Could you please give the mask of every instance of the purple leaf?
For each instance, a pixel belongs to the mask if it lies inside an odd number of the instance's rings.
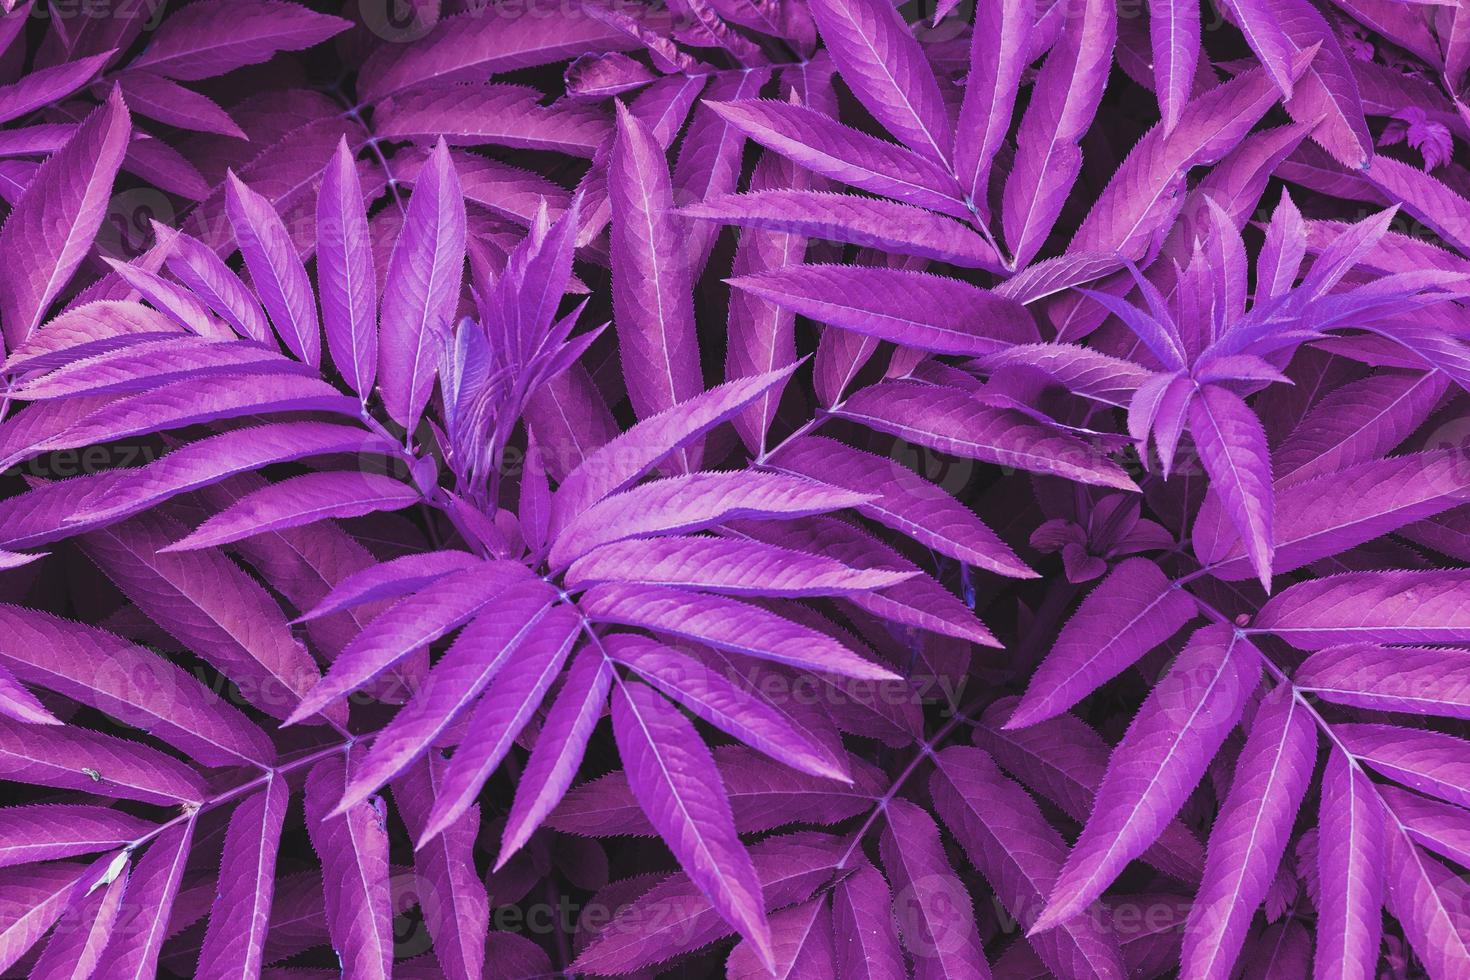
[[[462,281],[466,241],[465,203],[447,147],[441,138],[421,172],[387,266],[387,278],[382,294],[379,343],[379,378],[385,407],[396,422],[413,432],[435,384],[433,369],[454,317]]]
[[[1460,572],[1423,570],[1341,574],[1297,584],[1273,597],[1255,618],[1254,627],[1281,636],[1299,649],[1316,650],[1340,644],[1362,642],[1401,643],[1450,643],[1470,641],[1470,580]]]
[[[96,975],[129,980],[147,980],[157,976],[157,965],[175,900],[178,894],[193,839],[195,823],[191,818],[162,831],[148,846],[132,871],[120,916],[130,926],[115,933],[103,953]]]
[[[772,951],[775,967],[773,974],[761,960],[759,952],[747,939],[738,943],[726,962],[726,976],[734,980],[766,980],[773,976],[782,979],[807,976],[831,976],[835,969],[836,953],[829,909],[824,898],[820,898],[772,914],[769,921],[772,935]]]
[[[741,163],[746,136],[708,107],[710,102],[738,101],[757,95],[770,78],[767,71],[756,70],[727,73],[716,78],[708,89],[701,92],[702,103],[695,110],[675,161],[672,174],[672,184],[677,200],[706,201],[734,191],[741,175]],[[705,267],[719,229],[714,226],[696,226],[688,229],[693,239],[691,269],[696,278]]]
[[[320,422],[287,422],[236,429],[188,443],[145,466],[120,472],[106,487],[83,495],[69,523],[84,526],[131,516],[180,494],[214,484],[238,473],[255,470],[263,466],[312,456],[339,453],[359,454],[396,448],[381,438],[353,427]]]
[[[625,489],[682,446],[730,418],[753,401],[790,377],[797,365],[793,364],[774,371],[732,381],[691,398],[666,411],[637,423],[621,435],[587,455],[561,482],[553,498],[552,531],[557,531],[592,505],[613,493]]]
[[[516,85],[483,83],[415,87],[382,102],[374,113],[374,127],[381,136],[397,139],[422,138],[426,141],[440,138],[457,145],[491,144],[526,150],[551,151],[589,159],[595,158],[611,130],[604,112],[572,104],[540,105],[541,94],[538,90]]]
[[[1067,251],[1116,251],[1126,258],[1140,259],[1166,234],[1183,202],[1180,192],[1187,172],[1193,167],[1216,163],[1235,147],[1281,96],[1263,70],[1252,69],[1188,101],[1172,131],[1159,125],[1144,135],[1124,160],[1070,241]],[[1295,68],[1300,71],[1305,65],[1305,56],[1299,56]]]
[[[565,61],[585,52],[635,50],[638,43],[578,7],[552,11],[502,11],[487,17],[481,9],[471,8],[458,16],[440,18],[424,9],[415,10],[411,21],[405,27],[415,43],[380,45],[363,67],[361,94],[365,101],[376,101],[405,88],[425,82],[483,78],[497,73]],[[648,27],[668,26],[651,12],[646,18]]]
[[[91,883],[85,891],[75,895],[63,921],[53,933],[42,954],[31,969],[30,976],[42,980],[91,975],[100,960],[109,937],[116,926],[129,879],[127,853],[122,853],[109,863],[99,877],[90,871],[84,882],[90,879]]]
[[[0,88],[0,122],[7,122],[24,116],[51,103],[58,102],[75,92],[93,78],[106,62],[117,53],[114,49],[102,53],[33,71],[14,83]],[[123,86],[123,94],[131,99],[127,86]]]
[[[88,533],[82,539],[83,549],[95,563],[144,614],[183,642],[200,657],[240,683],[247,702],[280,719],[317,677],[317,668],[301,643],[293,636],[275,598],[220,551],[164,554],[159,550],[181,535],[183,528],[163,514],[152,514]]]
[[[1052,228],[1083,162],[1078,142],[1092,121],[1102,95],[1117,31],[1115,7],[1101,0],[1063,0],[1062,12],[1066,22],[1033,87],[1032,97],[1017,133],[1015,162],[1006,182],[1001,221],[1016,268],[1030,264]]]
[[[614,312],[624,376],[636,414],[644,420],[698,394],[702,388],[699,364],[699,345],[694,330],[693,293],[685,238],[674,210],[672,186],[663,154],[647,127],[619,104],[617,133],[609,163],[609,193],[614,215],[611,237]],[[698,456],[691,450],[681,450],[680,457],[685,467]]]
[[[883,248],[891,252],[945,261],[957,266],[1000,271],[1000,258],[985,240],[961,224],[921,208],[863,196],[819,191],[775,189],[711,197],[682,211],[689,217]],[[846,271],[865,274],[895,271],[857,267],[821,267],[830,277]],[[778,269],[757,282],[781,275]],[[752,277],[733,279],[738,285]],[[1013,313],[1026,322],[1018,307]]]
[[[346,780],[350,755],[334,756],[315,764],[308,773],[305,790],[306,824],[314,850],[321,857],[327,925],[344,972],[362,978],[387,978],[391,973],[395,942],[389,876],[388,831],[382,814],[369,802],[358,803],[340,814],[332,812]]]
[[[1033,800],[1021,787],[1005,777],[987,755],[977,750],[953,745],[935,756],[936,770],[930,781],[935,808],[978,869],[984,874],[1009,912],[1024,926],[1043,906],[1066,857],[1066,846],[1058,833],[1047,822]],[[1057,974],[1120,978],[1127,976],[1117,942],[1091,917],[1084,914],[1062,923],[1058,929],[1027,938],[1038,954]]]
[[[778,519],[824,513],[867,502],[867,495],[784,474],[748,472],[709,472],[650,482],[607,498],[587,509],[556,536],[549,555],[550,566],[560,569],[602,545],[633,538],[698,531],[740,518]]]
[[[1029,316],[1021,304],[954,279],[896,269],[828,265],[797,265],[730,281],[733,286],[807,317],[884,340],[942,354],[979,355],[993,353],[1012,344],[1033,342],[1038,338]]]
[[[851,186],[962,219],[971,216],[962,191],[954,176],[933,160],[896,145],[842,125],[811,108],[770,100],[750,100],[741,102],[708,103],[711,108],[758,143],[816,173]]]
[[[1030,578],[1036,575],[1014,553],[1011,548],[966,507],[940,487],[893,460],[857,450],[823,436],[808,436],[785,443],[767,465],[772,468],[868,495],[873,499],[855,506],[859,514],[905,534],[944,555],[1009,577]]]
[[[1283,29],[1278,19],[1276,6],[1259,0],[1231,0],[1228,10],[1266,73],[1270,76],[1284,97],[1291,98],[1298,74],[1293,68],[1293,57],[1297,47]]]
[[[668,877],[649,888],[621,910],[577,958],[573,968],[605,975],[630,972],[698,948],[735,932],[696,882],[683,872]],[[767,906],[780,907],[807,900],[815,890],[828,882],[842,853],[843,842],[834,836],[805,832],[770,838],[752,846],[749,853]],[[661,910],[661,919],[650,925],[651,910]]]
[[[413,553],[370,566],[349,575],[334,585],[329,593],[297,621],[310,621],[354,606],[389,598],[396,598],[416,592],[448,574],[483,565],[483,560],[463,551],[429,551]]]
[[[1332,729],[1344,749],[1373,769],[1422,792],[1465,806],[1470,803],[1470,772],[1464,764],[1464,740],[1443,733],[1400,728],[1390,724],[1339,724]]]
[[[1314,127],[1310,135],[1345,167],[1351,170],[1363,170],[1374,158],[1373,145],[1351,65],[1339,42],[1336,32],[1318,10],[1305,0],[1283,0],[1270,6],[1290,47],[1300,51],[1316,47],[1316,52],[1307,70],[1298,81],[1284,104],[1287,111],[1297,122]]]
[[[1273,572],[1279,574],[1291,571],[1462,504],[1469,488],[1459,448],[1365,462],[1334,473],[1290,484],[1279,491],[1275,504]],[[1238,544],[1212,557],[1212,574],[1226,581],[1248,578],[1252,572]],[[1211,516],[1212,502],[1207,502],[1201,512],[1201,522]]]
[[[914,573],[854,568],[824,557],[754,541],[678,535],[664,538],[626,540],[600,547],[571,564],[564,581],[571,587],[584,587],[601,582],[644,583],[748,596],[804,596],[837,595],[883,588],[910,578]]]
[[[61,918],[89,875],[95,876],[95,871],[81,865],[67,863],[20,869],[0,877],[10,901],[0,919],[0,968],[9,969]]]
[[[168,270],[214,311],[234,328],[239,335],[263,344],[275,346],[273,334],[258,301],[216,253],[202,242],[182,232],[173,232],[169,238],[170,249],[167,261]]]
[[[315,298],[308,278],[285,226],[269,200],[247,186],[231,171],[228,176],[226,207],[243,259],[278,335],[292,353],[313,367],[320,362],[320,332]]]
[[[1073,437],[1049,429],[1013,409],[988,407],[964,391],[908,382],[886,382],[863,389],[845,401],[838,413],[870,428],[947,453],[1092,484],[1131,490],[1137,489],[1127,475],[1098,450]]]
[[[284,776],[269,771],[261,780],[263,789],[246,797],[233,808],[224,840],[216,897],[212,904],[197,967],[199,976],[256,975],[260,970],[275,881],[274,873],[290,792]]]
[[[1245,639],[1220,625],[1199,629],[1168,671],[1152,690],[1109,761],[1108,772],[1098,790],[1095,806],[1063,869],[1046,908],[1030,932],[1040,932],[1058,925],[1088,905],[1114,880],[1128,862],[1143,852],[1158,836],[1192,790],[1240,714],[1259,676],[1258,651]]]
[[[1027,61],[1025,55],[1035,18],[1035,6],[1020,0],[1004,0],[998,3],[978,5],[970,44],[968,77],[955,131],[954,166],[967,200],[972,202],[981,215],[989,216],[989,179],[992,165],[1009,129],[1016,96]]]
[[[253,535],[295,527],[331,518],[347,518],[408,507],[422,500],[418,490],[392,477],[365,472],[344,470],[305,474],[271,484],[244,497],[237,503],[210,518],[185,537],[163,551],[186,551],[227,544]]]
[[[1414,842],[1457,863],[1470,851],[1466,848],[1470,843],[1470,813],[1459,807],[1429,799],[1385,783],[1373,787],[1404,831]]]
[[[527,657],[543,648],[541,639],[533,639],[538,631],[549,631],[562,624],[559,617],[550,617],[552,595],[544,583],[533,581],[511,587],[499,595],[494,606],[474,618],[430,671],[421,688],[377,736],[365,758],[355,766],[338,809],[358,804],[426,751],[471,704],[497,675],[510,666],[513,658]]]
[[[495,867],[497,871],[524,845],[534,831],[563,798],[571,784],[594,729],[602,715],[613,678],[613,666],[601,651],[589,645],[583,648],[572,660],[562,687],[552,703],[518,784]]]
[[[5,843],[0,848],[0,866],[7,867],[95,853],[123,846],[143,837],[153,827],[150,822],[107,807],[71,804],[33,804],[0,808],[0,825]]]
[[[1265,899],[1291,833],[1293,822],[1316,765],[1317,734],[1308,708],[1288,685],[1274,689],[1257,710],[1244,748],[1237,761],[1230,787],[1211,833],[1204,877],[1185,926],[1181,963],[1191,976],[1228,978],[1257,906]]]
[[[1294,685],[1328,701],[1374,710],[1445,717],[1470,718],[1470,651],[1450,648],[1388,648],[1367,642],[1326,648],[1306,660],[1295,672]]]
[[[183,129],[244,139],[248,138],[226,111],[210,98],[161,75],[146,71],[128,71],[115,78],[131,108],[140,115]]]
[[[725,373],[727,379],[757,376],[797,361],[794,313],[742,291],[731,291]],[[742,230],[731,270],[736,277],[777,270],[802,261],[807,249],[807,238],[795,233],[754,228]],[[735,428],[750,452],[765,454],[768,431],[776,415],[784,384],[761,396],[734,419]],[[763,152],[751,179],[751,191],[774,189],[804,190],[813,182],[808,173],[774,153]],[[717,228],[710,228],[710,243]]]
[[[1083,823],[1092,809],[1095,793],[1105,777],[1110,748],[1092,728],[1071,714],[1064,714],[1024,729],[1002,729],[1000,719],[1015,707],[1015,698],[1000,700],[987,711],[980,726],[974,730],[974,741],[1034,792],[1051,801],[1075,821]],[[1177,820],[1169,824],[1139,859],[1184,882],[1199,883],[1205,856],[1203,848],[1190,830]]]
[[[59,369],[17,388],[14,397],[27,400],[44,400],[102,394],[128,394],[152,390],[176,381],[198,380],[215,375],[291,374],[304,376],[310,373],[310,367],[290,360],[253,342],[215,339],[190,336],[111,351]]]
[[[565,606],[558,606],[517,647],[502,668],[493,676],[488,690],[468,716],[465,738],[450,760],[439,795],[417,848],[449,826],[474,802],[486,780],[510,752],[515,740],[529,721],[566,662],[582,632],[584,621]]]
[[[457,822],[414,853],[414,881],[422,897],[420,907],[434,942],[434,954],[446,976],[455,980],[479,980],[488,961],[498,967],[501,962],[495,954],[494,935],[487,936],[491,907],[484,881],[476,870],[474,856],[480,813],[478,806],[471,806]],[[442,781],[443,762],[432,752],[408,770],[393,784],[393,800],[412,838],[420,837]]]
[[[0,605],[0,626],[5,638],[0,643],[0,663],[25,682],[53,691],[112,716],[124,724],[143,729],[209,766],[272,765],[276,753],[268,737],[236,708],[222,700],[201,682],[168,660],[105,631],[16,606]]]
[[[1187,592],[1176,586],[1148,559],[1132,558],[1120,563],[1083,601],[1076,613],[1062,628],[1049,654],[1037,669],[1022,700],[1004,726],[1008,729],[1023,728],[1060,714],[1173,635],[1196,615],[1196,605]]]
[[[894,673],[864,660],[832,638],[750,604],[723,597],[654,586],[610,585],[599,585],[585,593],[579,604],[583,612],[594,621],[615,623],[647,629],[703,643],[743,655],[860,679],[873,680],[897,679]]]
[[[887,802],[884,828],[880,841],[881,864],[890,876],[896,893],[895,910],[904,944],[912,958],[915,978],[971,977],[988,980],[990,975],[968,893],[950,866],[942,846],[937,825],[926,811],[904,799],[893,799]]]
[[[1171,132],[1177,125],[1194,86],[1200,50],[1200,15],[1199,4],[1190,0],[1165,0],[1150,7],[1149,27],[1156,89],[1162,113],[1164,132]]]
[[[451,573],[431,583],[423,590],[400,600],[378,615],[335,659],[331,669],[309,692],[287,718],[287,724],[297,723],[372,679],[420,647],[435,640],[468,621],[509,588],[526,578],[528,573],[518,563],[500,562]]]
[[[1200,387],[1190,405],[1189,426],[1212,486],[1221,495],[1225,510],[1242,539],[1253,569],[1269,593],[1275,542],[1273,535],[1273,496],[1269,456],[1263,427],[1257,417],[1239,396],[1219,385],[1209,384]]]
[[[845,83],[875,118],[909,147],[940,162],[947,162],[953,140],[951,123],[931,66],[900,13],[885,0],[814,0],[808,5],[824,43]]]
[[[860,858],[851,874],[845,877],[832,893],[832,927],[835,935],[842,938],[837,947],[837,975],[862,980],[902,980],[908,976],[898,938],[893,912],[893,899],[883,875],[864,858]]]
[[[358,172],[345,136],[331,162],[327,165],[317,200],[317,274],[321,293],[322,315],[330,357],[351,388],[366,401],[372,389],[376,374],[378,333],[376,282],[365,207]]]
[[[1305,416],[1273,452],[1273,472],[1278,484],[1302,481],[1343,470],[1355,464],[1382,458],[1403,442],[1428,417],[1446,390],[1449,381],[1440,373],[1385,372],[1362,379],[1328,392]]]
[[[25,688],[8,668],[0,665],[0,714],[25,723],[41,725],[58,725],[64,723],[58,719],[30,692]]]
[[[44,740],[36,737],[37,728],[0,717],[0,774],[10,781],[82,791],[93,795],[135,800],[164,805],[201,803],[205,796],[203,783],[192,769],[172,757],[143,745],[73,726],[62,729],[51,725]]]
[[[298,4],[268,0],[198,0],[167,18],[144,52],[131,62],[131,68],[146,68],[165,77],[186,80],[210,78],[238,68],[266,61],[279,51],[301,50],[326,40],[351,27],[350,21],[313,12]]]
[[[794,823],[835,824],[869,810],[873,794],[881,791],[881,777],[872,767],[855,769],[852,785],[802,773],[744,746],[725,745],[713,752],[731,807],[737,831],[750,834]],[[548,819],[548,825],[561,832],[596,837],[631,835],[653,837],[657,832],[631,792],[625,772],[618,771],[573,788]]]
[[[1319,911],[1325,931],[1319,932],[1313,976],[1364,979],[1375,976],[1379,954],[1385,875],[1385,816],[1376,788],[1345,752],[1330,753],[1322,780],[1318,841]]]
[[[105,218],[106,204],[127,145],[132,123],[120,93],[114,89],[103,106],[93,112],[58,151],[49,156],[34,175],[0,228],[0,250],[14,259],[0,288],[0,315],[7,347],[16,348],[45,320],[48,309],[86,256]]]
[[[642,637],[619,635],[606,638],[603,645],[613,660],[633,669],[651,686],[685,706],[693,714],[773,758],[816,776],[848,781],[848,773],[831,765],[824,757],[824,750],[803,732],[788,723],[774,706],[752,693],[746,691],[700,661],[654,641]]]
[[[1411,947],[1424,964],[1430,975],[1451,977],[1470,969],[1470,944],[1466,940],[1466,903],[1470,901],[1470,888],[1460,876],[1425,854],[1403,834],[1392,830],[1387,834],[1386,865],[1386,905],[1390,913],[1398,920]]]
[[[770,928],[766,920],[761,885],[750,857],[738,838],[715,762],[692,725],[650,687],[632,682],[621,682],[613,694],[613,728],[634,796],[691,879],[722,917],[751,943],[761,963],[771,970],[774,962]]]

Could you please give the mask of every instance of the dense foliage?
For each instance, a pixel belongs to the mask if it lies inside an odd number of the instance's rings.
[[[1470,977],[1470,320],[1469,3],[1390,0],[948,0],[923,11],[884,0],[365,0],[315,9],[285,0],[0,0],[0,331],[0,467],[0,975],[51,978],[706,976],[815,978]]]

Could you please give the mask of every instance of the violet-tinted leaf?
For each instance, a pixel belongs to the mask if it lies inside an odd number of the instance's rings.
[[[1281,686],[1268,696],[1257,711],[1244,749],[1237,760],[1235,775],[1211,834],[1204,878],[1186,924],[1181,961],[1192,975],[1229,978],[1255,909],[1264,900],[1291,833],[1292,825],[1316,763],[1317,733],[1308,708],[1289,686]]]
[[[319,364],[321,344],[316,301],[308,278],[289,234],[279,215],[268,199],[248,186],[231,171],[228,177],[226,207],[243,259],[279,337],[297,357],[312,365]]]
[[[388,264],[380,311],[378,347],[378,368],[384,405],[394,420],[409,430],[415,429],[434,385],[433,367],[437,362],[455,313],[463,272],[466,236],[465,206],[456,172],[442,139],[436,146],[419,177]]]
[[[377,294],[365,207],[357,169],[345,137],[325,171],[317,202],[317,268],[327,346],[333,362],[356,393],[366,400],[376,377],[378,348]]]
[[[308,48],[349,28],[351,22],[314,12],[299,4],[269,0],[230,2],[223,0],[200,0],[167,19],[146,50],[130,64],[135,68],[147,68],[166,77],[185,80],[209,78],[243,66],[264,62],[278,51]]]
[[[1022,728],[1055,716],[1131,665],[1145,653],[1174,634],[1197,613],[1194,602],[1185,591],[1176,587],[1147,559],[1132,558],[1119,564],[1086,598],[1072,618],[1063,627],[1050,653],[1034,673],[1029,689],[1006,724],[1007,728]]]
[[[285,777],[268,771],[260,790],[244,798],[233,810],[225,836],[216,896],[213,902],[197,968],[200,975],[256,975],[260,969],[275,882],[274,873],[289,796]]]
[[[0,247],[18,263],[10,268],[0,289],[0,312],[7,347],[16,348],[43,322],[49,308],[89,251],[105,217],[106,203],[128,142],[131,126],[128,110],[116,89],[102,106],[93,112],[58,151],[48,157],[29,182],[26,189],[0,227]]]
[[[1037,932],[1056,926],[1096,898],[1130,859],[1137,856],[1156,838],[1193,788],[1238,717],[1259,676],[1258,653],[1248,640],[1219,625],[1200,629],[1149,696],[1111,757],[1093,812],[1058,878],[1045,910],[1030,931]]]
[[[688,721],[651,688],[633,681],[619,684],[613,695],[613,727],[634,795],[689,876],[724,918],[754,946],[758,959],[769,969],[773,963],[770,928],[765,916],[761,884],[748,854],[736,835],[732,817],[712,756]]]

